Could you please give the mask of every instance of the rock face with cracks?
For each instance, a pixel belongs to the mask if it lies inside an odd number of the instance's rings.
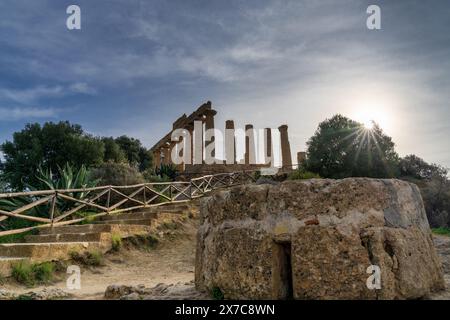
[[[419,190],[415,185],[401,181],[358,178],[340,180],[317,179],[298,181],[287,181],[279,184],[245,185],[217,193],[202,202],[200,227],[198,233],[195,282],[197,289],[210,291],[220,289],[226,299],[412,299],[425,297],[431,293],[445,288],[442,266],[433,244],[430,230]],[[368,266],[379,266],[381,289],[368,289]]]

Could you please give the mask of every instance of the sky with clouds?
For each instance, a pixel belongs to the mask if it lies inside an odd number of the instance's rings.
[[[140,1],[136,0],[33,0],[2,0],[0,4],[0,141],[11,140],[13,132],[22,129],[25,123],[66,120],[81,124],[85,130],[95,135],[114,136],[125,134],[136,137],[149,147],[171,129],[171,123],[183,113],[188,114],[209,99],[217,111],[216,126],[223,129],[225,120],[233,118],[239,128],[250,122],[257,128],[273,127],[288,123],[293,152],[304,150],[306,141],[314,132],[319,122],[338,113],[360,120],[371,118],[379,122],[385,132],[393,137],[400,155],[415,154],[429,161],[450,167],[450,151],[448,139],[450,132],[450,3],[446,0],[421,1],[411,0],[384,1],[344,0],[295,0],[291,1],[243,0]],[[66,7],[74,3],[81,7],[82,29],[70,31],[66,28]],[[372,3],[381,7],[381,30],[368,30],[366,26],[367,8]]]

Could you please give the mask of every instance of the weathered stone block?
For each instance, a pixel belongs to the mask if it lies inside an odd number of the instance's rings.
[[[226,298],[237,299],[408,299],[424,297],[430,293],[444,288],[443,271],[432,241],[431,234],[419,190],[415,185],[403,181],[355,178],[340,180],[315,179],[300,181],[289,181],[276,185],[246,185],[219,192],[204,200],[201,206],[201,225],[198,232],[196,263],[196,285],[198,289],[211,290],[215,287],[220,288]],[[381,272],[381,290],[369,289],[366,284],[369,274],[365,272],[370,265],[379,265]]]

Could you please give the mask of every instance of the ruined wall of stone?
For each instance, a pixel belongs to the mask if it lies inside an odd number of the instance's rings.
[[[201,220],[198,236],[196,264],[196,284],[199,289],[210,290],[215,287],[220,287],[226,298],[245,299],[269,299],[278,297],[277,243],[289,242],[291,253],[293,297],[297,299],[398,299],[423,297],[432,291],[442,289],[444,285],[441,264],[433,246],[430,230],[419,191],[415,185],[396,180],[361,179],[288,181],[277,185],[247,185],[220,192],[204,200],[201,206]],[[378,265],[381,269],[382,290],[369,290],[366,285],[367,276],[366,270],[369,265]]]

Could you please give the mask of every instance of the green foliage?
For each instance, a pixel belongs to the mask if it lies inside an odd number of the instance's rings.
[[[159,242],[158,238],[156,238],[156,237],[152,235],[148,235],[146,238],[146,245],[150,248],[155,248]]]
[[[174,230],[178,229],[178,224],[175,222],[163,222],[163,224],[162,222],[158,228],[159,229],[168,230],[166,229],[170,230]]]
[[[18,282],[23,284],[27,286],[32,286],[36,284],[40,284],[47,283],[52,280],[55,269],[53,262],[48,262],[33,264],[27,261],[19,261],[11,265],[12,272],[11,273],[13,278]]]
[[[81,253],[74,251],[70,252],[69,254],[72,260],[77,263],[87,266],[100,266],[104,264],[104,259],[103,255],[100,251],[96,250],[91,250],[93,251],[88,251]]]
[[[122,238],[120,234],[112,234],[111,237],[112,249],[115,251],[119,251],[122,246]]]
[[[98,181],[91,179],[90,173],[83,165],[79,170],[75,170],[71,165],[67,164],[62,168],[58,167],[58,173],[54,174],[51,170],[44,169],[39,165],[36,173],[36,185],[27,185],[28,190],[33,191],[41,190],[68,189],[80,189],[93,187],[97,185]],[[10,211],[14,210],[35,201],[35,197],[25,196],[8,199],[0,199],[0,209]],[[36,225],[36,222],[27,221],[22,219],[10,218],[1,223],[4,229],[9,230],[28,227]],[[55,210],[55,218],[60,213],[68,210],[72,208],[76,205],[74,202],[62,199],[57,199]],[[33,208],[27,214],[33,216],[48,217],[50,210],[50,202]],[[90,192],[67,193],[71,197],[82,200],[88,196]]]
[[[59,167],[57,173],[53,173],[51,169],[44,169],[39,165],[36,176],[38,183],[34,185],[27,185],[28,189],[32,190],[46,190],[69,189],[79,189],[95,187],[98,183],[100,181],[92,178],[87,168],[83,165],[77,170],[67,162],[63,168]],[[74,198],[81,199],[86,198],[88,192],[77,192],[77,193],[68,194]]]
[[[5,177],[1,170],[0,172],[0,193],[4,193],[8,192],[8,183],[5,181]],[[0,161],[0,170],[2,164],[0,159]]]
[[[19,294],[21,295],[17,296],[16,300],[21,300],[25,301],[34,300],[32,296],[28,294]]]
[[[153,154],[148,150],[143,147],[142,146],[139,150],[139,167],[138,167],[140,172],[144,172],[147,170],[151,170],[153,166]]]
[[[77,212],[74,214],[74,218],[84,218],[86,219],[78,223],[82,225],[86,224],[89,224],[93,223],[96,219],[97,218],[92,216],[96,214],[96,212],[90,211],[85,211],[81,212]]]
[[[305,171],[303,168],[299,168],[292,172],[288,177],[289,180],[302,180],[318,178],[319,180],[320,176],[317,174],[309,171]]]
[[[101,140],[85,133],[79,125],[73,125],[68,122],[60,122],[58,123],[48,122],[41,126],[39,123],[27,124],[23,130],[13,134],[13,141],[7,141],[0,146],[1,151],[3,151],[5,160],[2,166],[4,178],[13,190],[22,190],[28,185],[35,185],[39,183],[35,173],[36,173],[40,165],[54,172],[58,172],[58,167],[67,163],[79,167],[83,165],[87,167],[100,164],[103,160],[104,150],[104,146]]]
[[[130,165],[131,166],[136,168],[140,171],[144,171],[147,169],[152,167],[153,159],[152,155],[149,150],[143,147],[140,140],[123,135],[115,139],[115,142],[119,145],[121,149],[124,153],[127,160]]]
[[[39,182],[35,174],[41,165],[48,170],[57,174],[60,167],[67,163],[72,166],[78,168],[84,165],[87,168],[98,166],[104,162],[127,163],[132,167],[142,172],[152,168],[153,164],[152,153],[142,145],[138,139],[122,136],[116,139],[109,137],[98,138],[85,133],[80,125],[70,123],[66,121],[57,123],[48,122],[41,126],[39,123],[27,124],[23,130],[13,134],[13,141],[7,141],[0,145],[0,150],[4,155],[5,161],[0,164],[0,190],[7,188],[22,191],[29,185],[36,186]]]
[[[441,166],[434,164],[429,164],[422,159],[415,155],[408,155],[401,159],[399,164],[400,170],[400,176],[405,177],[410,177],[415,179],[426,180],[430,180],[438,177],[442,179],[447,179],[448,170]]]
[[[34,234],[35,233],[34,229],[33,231],[29,231],[17,234],[15,234],[3,236],[0,237],[0,243],[21,243],[25,242],[25,237],[28,235]]]
[[[32,266],[32,270],[34,275],[35,280],[39,282],[40,283],[47,283],[52,280],[54,271],[54,264],[50,262],[46,262],[39,264],[35,264]]]
[[[20,262],[12,263],[11,266],[11,274],[14,279],[18,282],[23,284],[27,286],[33,286],[35,282],[34,276],[33,273],[33,268],[32,264],[26,261],[18,261]]]
[[[364,128],[362,124],[340,115],[335,116],[320,123],[318,128],[314,135],[307,143],[308,148],[307,153],[306,170],[316,173],[325,178],[368,177],[382,178],[393,177],[397,175],[398,165],[398,156],[394,149],[394,144],[391,138],[384,134],[380,127],[376,124],[369,130]]]
[[[115,139],[111,137],[104,137],[102,139],[105,149],[103,161],[106,162],[111,162],[120,163],[128,161],[125,155],[125,152],[123,151],[118,143],[116,143]]]
[[[130,243],[131,244],[137,248],[150,250],[155,248],[159,242],[158,238],[155,236],[151,234],[146,234],[148,235],[135,235],[131,237],[128,237],[125,239],[126,243]]]
[[[449,236],[450,236],[450,228],[446,227],[440,227],[438,228],[433,228],[432,231],[434,234]]]
[[[447,169],[435,164],[429,164],[422,159],[414,155],[410,155],[400,160],[400,167],[401,179],[414,183],[419,187],[424,203],[429,223],[433,227],[450,227],[450,181],[447,176],[448,172]]]
[[[166,177],[172,181],[174,181],[176,178],[178,174],[178,171],[175,165],[173,164],[161,164],[161,166],[160,167],[155,169],[155,173],[156,175],[162,177],[160,178],[164,178]]]
[[[157,175],[147,174],[149,175],[144,175],[145,180],[148,182],[157,183],[165,182],[169,182],[172,180],[169,177],[165,176],[162,177]]]
[[[120,163],[108,162],[104,163],[96,168],[92,169],[92,178],[100,180],[100,185],[113,185],[118,186],[138,184],[143,183],[145,180],[141,173],[135,168],[126,163]]]
[[[213,299],[216,300],[224,300],[224,295],[219,287],[213,287],[211,294]]]

